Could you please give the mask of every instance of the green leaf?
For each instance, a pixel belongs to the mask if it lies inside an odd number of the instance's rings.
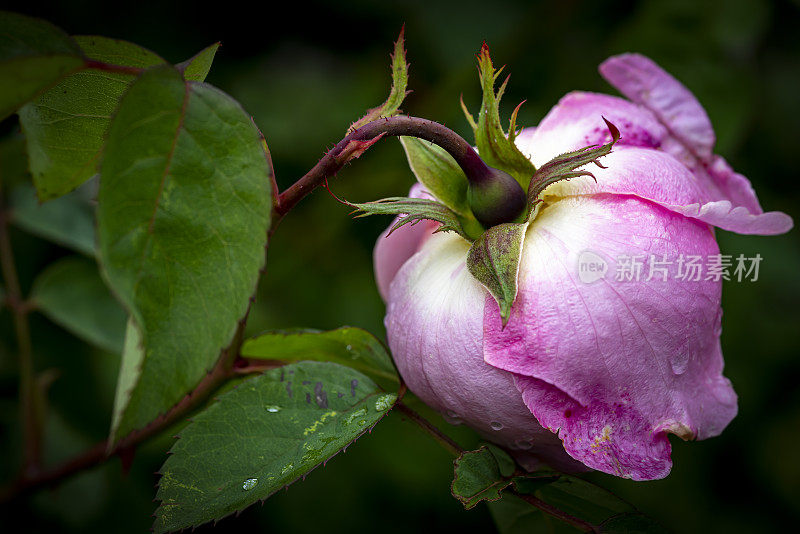
[[[550,185],[559,181],[582,176],[594,177],[592,173],[586,170],[576,170],[592,162],[600,168],[604,168],[598,159],[611,152],[613,146],[620,138],[620,131],[611,123],[603,117],[612,138],[611,142],[598,146],[590,146],[557,156],[538,169],[531,179],[528,191],[529,218],[543,191]]]
[[[97,213],[100,257],[106,279],[140,329],[145,350],[141,373],[120,419],[117,438],[152,421],[191,391],[216,362],[222,350],[230,344],[256,286],[262,266],[271,210],[271,168],[258,130],[236,101],[210,85],[184,81],[173,67],[157,67],[145,72],[124,96],[109,129],[100,184]]]
[[[82,188],[44,204],[39,203],[33,186],[26,184],[17,187],[11,193],[9,201],[11,208],[11,221],[17,226],[31,233],[91,257],[95,256],[94,210],[90,203],[90,190]]]
[[[68,76],[19,111],[21,126],[26,135],[31,172],[39,197],[43,201],[63,195],[81,184],[97,172],[105,136],[111,117],[123,94],[135,79],[133,75],[86,69]],[[79,36],[75,39],[87,57],[93,60],[131,67],[144,68],[164,63],[163,59],[148,50],[129,42],[96,36]]]
[[[474,218],[467,199],[468,182],[466,176],[450,154],[437,145],[414,137],[402,136],[400,140],[405,151],[411,169],[419,182],[438,199],[460,216]]]
[[[518,275],[523,246],[528,223],[506,223],[490,228],[474,241],[468,253],[467,260],[468,270],[492,295],[498,304],[500,311],[503,327],[510,317],[512,306],[516,298],[518,287]]]
[[[115,394],[109,443],[109,447],[113,446],[114,438],[118,432],[122,418],[133,391],[139,379],[145,354],[141,333],[133,320],[129,319],[126,326],[124,338],[124,343]]]
[[[433,220],[442,224],[435,232],[454,231],[466,239],[471,240],[471,238],[466,232],[459,217],[448,207],[437,201],[428,199],[401,197],[391,197],[366,203],[347,203],[356,209],[355,218],[373,215],[405,215],[394,224],[390,233],[407,224],[415,224],[422,220]]]
[[[203,82],[208,75],[216,53],[221,43],[217,42],[204,49],[188,60],[175,66],[183,73],[186,80]]]
[[[533,495],[545,502],[573,516],[593,524],[598,525],[612,517],[625,513],[637,512],[635,508],[629,503],[621,499],[609,491],[596,485],[574,476],[550,473],[532,473],[530,478],[519,477],[514,480],[515,489],[520,493]]]
[[[332,363],[303,362],[271,370],[241,384],[235,389],[220,396],[218,401],[194,418],[179,437],[162,469],[157,498],[161,503],[156,512],[155,532],[165,532],[179,530],[221,518],[266,498],[306,474],[338,453],[378,422],[394,405],[397,395],[384,393],[368,377],[352,369]]]
[[[62,30],[45,21],[10,12],[0,11],[0,80],[4,80],[0,87],[0,120],[6,118],[26,102],[51,86],[64,76],[83,67],[85,61],[77,44]]]
[[[464,111],[474,131],[476,144],[481,157],[488,165],[505,171],[512,175],[520,184],[523,188],[527,188],[531,178],[537,169],[529,160],[515,145],[516,127],[515,121],[519,106],[513,111],[508,134],[504,132],[500,121],[499,110],[499,103],[509,78],[507,78],[496,94],[494,90],[495,83],[503,68],[495,71],[489,53],[488,47],[485,42],[478,56],[478,67],[483,96],[479,119],[477,124],[464,106]]]
[[[344,327],[330,331],[306,330],[275,331],[266,333],[245,341],[240,351],[243,357],[256,359],[277,360],[287,362],[304,360],[331,361],[351,367],[367,373],[397,381],[398,377],[391,359],[383,345],[367,331],[351,327]]]
[[[79,257],[70,257],[58,261],[51,265],[38,276],[32,288],[31,297],[36,307],[49,318],[82,339],[110,352],[121,354],[127,316],[118,303],[112,296],[100,277],[96,264],[92,261]]]
[[[507,453],[496,447],[481,446],[478,450],[465,452],[454,461],[454,477],[451,488],[452,495],[464,504],[466,509],[472,508],[483,500],[495,501],[501,498],[501,491],[511,483],[511,476],[515,469],[515,462]]]
[[[406,52],[404,46],[404,26],[394,46],[394,51],[392,55],[392,86],[388,98],[381,106],[368,110],[367,114],[350,126],[349,131],[355,130],[368,123],[383,117],[388,117],[397,114],[400,106],[407,95],[408,67],[406,60]]]

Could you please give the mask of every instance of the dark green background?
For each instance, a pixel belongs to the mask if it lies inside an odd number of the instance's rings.
[[[596,66],[610,54],[634,50],[650,56],[688,85],[707,108],[718,135],[718,152],[751,179],[766,210],[784,210],[800,221],[800,144],[800,3],[757,0],[614,2],[441,2],[410,0],[402,3],[353,1],[336,3],[290,2],[281,5],[229,2],[210,5],[144,1],[126,5],[95,1],[9,6],[51,20],[73,34],[98,34],[135,41],[178,63],[214,41],[223,41],[209,80],[240,100],[264,132],[272,152],[279,184],[284,187],[302,175],[365,109],[381,102],[389,86],[388,51],[401,26],[405,22],[413,92],[402,107],[406,112],[443,122],[466,136],[469,130],[458,105],[459,93],[474,110],[480,102],[474,56],[485,39],[497,64],[505,64],[512,77],[502,108],[505,118],[519,101],[526,99],[518,123],[534,126],[561,95],[573,89],[612,91],[597,74]],[[800,462],[797,451],[800,440],[800,243],[796,232],[768,239],[717,232],[724,253],[764,256],[760,281],[724,285],[723,343],[727,373],[740,397],[740,414],[721,437],[693,444],[674,440],[674,472],[665,480],[640,484],[603,475],[592,476],[679,532],[777,530],[800,521]],[[217,528],[275,532],[398,532],[446,529],[493,531],[492,521],[484,504],[467,513],[448,493],[453,469],[447,454],[395,414],[373,432],[303,482],[232,519],[224,520]],[[372,278],[371,255],[374,241],[388,219],[350,220],[347,210],[321,189],[282,222],[268,255],[268,268],[249,324],[250,331],[295,326],[330,328],[345,324],[360,326],[383,337],[383,307]],[[26,531],[143,532],[151,525],[155,475],[171,440],[167,436],[140,449],[130,474],[123,477],[118,460],[3,512],[4,529],[13,516]],[[119,357],[91,349],[40,316],[32,316],[36,369],[58,368],[60,375],[51,389],[48,457],[56,461],[107,435]],[[334,192],[354,202],[404,194],[413,181],[398,141],[383,141],[331,182]],[[0,396],[2,476],[7,480],[19,462],[14,345],[9,312],[0,310]],[[44,266],[69,252],[15,230],[12,235],[24,289]],[[476,440],[467,429],[451,429],[466,446]],[[2,135],[14,133],[16,123],[5,121]]]

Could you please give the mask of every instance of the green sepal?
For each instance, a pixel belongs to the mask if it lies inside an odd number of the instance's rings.
[[[519,106],[514,111],[511,117],[508,134],[504,131],[500,121],[499,108],[499,103],[506,87],[508,78],[503,83],[495,94],[494,87],[495,83],[503,69],[494,70],[488,47],[485,42],[478,56],[478,69],[483,95],[479,118],[477,123],[468,111],[462,100],[462,106],[475,135],[475,140],[480,156],[489,166],[504,170],[513,176],[523,188],[527,188],[531,178],[537,170],[531,162],[516,146],[514,142],[516,135],[516,118]]]
[[[499,306],[503,327],[507,324],[510,317],[512,306],[516,298],[518,287],[518,275],[523,246],[528,223],[507,223],[492,227],[485,232],[472,244],[467,257],[467,266],[469,271],[492,295]]]
[[[387,100],[381,105],[367,111],[366,115],[351,125],[348,131],[353,131],[368,123],[380,118],[393,116],[398,113],[399,108],[409,91],[407,91],[408,75],[408,67],[406,59],[406,52],[404,46],[404,27],[403,27],[394,46],[394,51],[392,55],[392,86]]]
[[[405,151],[409,165],[417,180],[433,195],[452,210],[459,215],[473,217],[467,198],[468,181],[464,172],[452,156],[439,146],[415,137],[401,136],[400,141]]]
[[[496,501],[500,499],[502,490],[511,484],[513,475],[516,469],[515,462],[507,453],[492,445],[484,445],[476,450],[462,453],[454,462],[454,477],[451,487],[451,494],[462,503],[466,509],[471,509],[483,500],[490,501]]]
[[[611,152],[613,146],[620,138],[620,132],[615,126],[603,117],[612,138],[610,142],[599,146],[593,145],[557,156],[538,169],[531,179],[528,189],[528,202],[529,216],[539,201],[539,197],[548,186],[559,181],[582,176],[588,176],[596,180],[593,174],[586,170],[576,170],[592,162],[600,168],[606,168],[597,160]]]
[[[220,46],[219,41],[205,48],[189,59],[176,65],[176,68],[183,73],[185,80],[203,82],[207,77],[213,62],[216,53]]]
[[[462,222],[456,213],[445,205],[437,201],[429,199],[402,197],[390,197],[376,201],[364,203],[346,203],[356,209],[354,213],[356,218],[374,215],[406,215],[395,222],[388,234],[407,224],[415,224],[422,220],[433,220],[442,224],[435,232],[453,231],[470,241],[474,240],[466,231]]]

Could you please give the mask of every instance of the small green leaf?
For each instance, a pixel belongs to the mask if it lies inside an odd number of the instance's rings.
[[[71,74],[19,111],[21,126],[26,135],[31,172],[39,197],[43,201],[63,195],[83,183],[97,172],[106,131],[120,98],[135,79],[133,75],[87,69]],[[87,57],[93,60],[125,66],[143,68],[165,63],[159,56],[133,43],[97,36],[79,36],[75,39]]]
[[[236,101],[209,85],[184,81],[179,71],[171,67],[156,67],[145,72],[127,91],[109,128],[101,176],[97,210],[99,253],[105,277],[141,331],[145,353],[138,380],[123,411],[115,438],[142,427],[173,406],[199,383],[231,341],[259,278],[270,221],[271,199],[271,169],[259,131]]]
[[[121,353],[127,317],[119,304],[112,296],[100,277],[96,264],[92,261],[79,257],[69,257],[52,264],[39,275],[34,283],[31,294],[31,298],[38,309],[49,318],[82,339],[110,352]]]
[[[236,388],[220,396],[218,401],[196,416],[180,435],[162,469],[157,498],[161,503],[156,512],[155,531],[160,533],[179,530],[222,518],[269,496],[300,478],[341,451],[374,425],[394,406],[396,395],[384,393],[366,376],[352,369],[332,363],[318,362],[303,362],[275,369],[242,383]]]
[[[85,61],[77,44],[62,30],[45,21],[10,12],[0,11],[0,80],[4,80],[0,87],[0,120],[6,118],[24,104],[71,72],[83,67]]]
[[[359,328],[343,327],[332,331],[304,330],[276,331],[266,333],[245,341],[240,351],[243,357],[256,359],[277,360],[287,362],[304,360],[331,361],[382,377],[397,381],[397,374],[391,359],[383,345],[371,334]]]
[[[554,473],[532,473],[530,477],[521,477],[514,479],[515,489],[520,493],[533,495],[545,502],[573,516],[593,524],[597,525],[619,514],[636,512],[635,508],[629,503],[621,499],[609,491],[596,485],[574,476]]]
[[[490,292],[498,304],[504,327],[510,317],[512,306],[516,298],[518,287],[518,275],[524,241],[528,223],[507,223],[492,227],[485,232],[472,244],[467,257],[467,264],[469,272]]]
[[[559,181],[582,176],[594,177],[592,173],[586,170],[576,170],[592,162],[599,167],[604,168],[598,159],[611,152],[613,146],[620,138],[620,131],[611,123],[603,117],[612,138],[611,142],[598,146],[590,146],[557,156],[538,169],[531,179],[528,191],[528,198],[529,218],[542,192],[550,185]]]
[[[478,67],[483,96],[479,119],[476,123],[463,104],[465,113],[474,131],[476,144],[481,157],[488,165],[505,171],[512,175],[520,184],[523,188],[527,188],[531,178],[537,169],[529,160],[516,146],[514,142],[516,131],[515,119],[518,108],[513,112],[508,135],[502,128],[499,113],[499,103],[508,81],[508,77],[495,94],[494,85],[502,70],[495,71],[489,53],[488,46],[484,43],[478,56]]]
[[[466,239],[473,240],[466,232],[459,217],[449,208],[440,202],[430,199],[399,197],[390,197],[376,201],[365,203],[347,203],[356,209],[354,217],[363,217],[371,215],[406,215],[394,224],[390,233],[407,224],[415,224],[422,220],[433,220],[443,224],[435,232],[454,231]]]
[[[406,153],[410,168],[420,183],[434,196],[460,216],[465,217],[474,217],[468,203],[467,196],[468,182],[465,174],[450,154],[440,147],[432,143],[413,137],[401,136],[400,140]]]
[[[468,509],[472,508],[483,500],[495,501],[501,498],[501,491],[511,483],[511,479],[515,466],[514,461],[501,449],[484,445],[474,451],[465,452],[454,461],[454,477],[451,487],[452,494]]]
[[[221,43],[217,42],[204,49],[191,58],[175,66],[183,73],[186,80],[203,82],[207,78],[216,53]]]
[[[367,114],[350,126],[349,131],[355,130],[368,123],[383,117],[388,117],[397,114],[400,106],[408,93],[407,91],[408,75],[408,66],[406,60],[406,52],[404,46],[404,27],[395,43],[393,56],[392,57],[392,86],[388,98],[381,106],[368,110]]]
[[[36,192],[33,186],[25,184],[17,187],[11,193],[9,201],[11,208],[11,220],[13,224],[31,233],[91,257],[95,256],[94,210],[90,203],[90,191],[82,188],[41,205],[36,198]]]

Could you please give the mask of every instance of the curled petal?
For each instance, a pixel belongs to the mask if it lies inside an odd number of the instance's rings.
[[[465,262],[470,243],[457,236],[438,233],[426,241],[418,253],[402,266],[391,284],[386,321],[388,342],[399,371],[409,388],[427,404],[445,415],[451,422],[462,422],[474,428],[487,438],[531,459],[531,454],[546,458],[552,465],[571,470],[582,467],[567,456],[555,435],[541,427],[524,403],[515,387],[512,374],[484,363],[482,336],[486,290],[468,273]]]
[[[624,146],[603,157],[602,162],[605,168],[592,168],[593,177],[580,177],[554,184],[545,191],[546,195],[559,197],[602,194],[609,193],[636,196],[657,203],[670,210],[726,230],[744,234],[772,235],[788,231],[792,226],[792,219],[782,212],[754,213],[743,206],[737,205],[728,200],[708,200],[715,197],[715,190],[708,187],[709,182],[701,179],[673,157],[661,151]]]
[[[686,87],[647,57],[637,54],[622,54],[608,59],[600,65],[599,70],[609,83],[632,101],[650,110],[670,132],[671,136],[700,159],[710,159],[716,141],[712,125],[703,107]]]
[[[436,230],[438,223],[427,220],[423,220],[415,224],[407,224],[392,232],[391,230],[401,216],[397,216],[377,239],[373,254],[374,271],[379,292],[385,303],[388,298],[391,281],[402,266],[419,248],[424,241]],[[411,187],[409,198],[433,198],[420,184],[416,184]]]
[[[524,401],[541,424],[559,434],[569,455],[590,467],[637,480],[661,478],[670,470],[670,446],[665,433],[700,439],[717,435],[736,414],[736,397],[727,379],[721,375],[723,364],[719,342],[721,283],[717,280],[680,280],[679,257],[698,256],[705,258],[719,253],[710,227],[636,197],[612,195],[563,198],[545,207],[530,226],[524,247],[518,297],[507,326],[503,330],[496,303],[487,297],[484,315],[484,356],[486,363],[514,373]],[[639,257],[643,265],[639,280],[619,276],[625,258]],[[648,280],[650,256],[661,262],[659,272]]]
[[[662,121],[653,111],[641,105],[608,95],[580,92],[574,92],[565,96],[548,114],[532,134],[517,140],[521,150],[539,167],[557,155],[589,145],[604,143],[610,140],[604,117],[620,129],[621,136],[612,153],[603,157],[601,163],[609,169],[590,169],[597,181],[586,177],[558,183],[547,189],[546,194],[558,196],[605,193],[634,195],[660,204],[674,211],[730,231],[749,234],[776,234],[788,231],[792,226],[791,218],[779,212],[763,213],[749,181],[732,170],[722,158],[710,155],[704,160],[697,159]],[[697,117],[698,124],[705,124],[708,118],[685,87],[681,95],[689,95],[696,105],[678,106],[684,116],[692,110],[701,115]],[[703,131],[702,126],[686,127],[690,133]],[[686,134],[689,139],[706,139],[703,135]],[[679,123],[691,122],[687,117]]]

